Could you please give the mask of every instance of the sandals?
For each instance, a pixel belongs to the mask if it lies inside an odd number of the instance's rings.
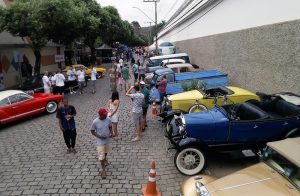
[[[136,138],[132,139],[133,142],[138,141],[142,138],[139,137],[134,137]]]

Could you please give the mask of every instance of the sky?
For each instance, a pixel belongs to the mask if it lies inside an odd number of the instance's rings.
[[[120,15],[123,20],[126,20],[130,22],[134,21],[138,21],[141,27],[149,26],[149,22],[153,22],[150,20],[151,19],[155,22],[155,7],[154,3],[147,2],[143,2],[143,0],[97,0],[98,4],[99,2],[101,6],[106,6],[110,5],[113,6],[118,9]],[[162,21],[163,20],[167,21],[180,6],[184,1],[185,0],[159,0],[161,1],[157,3],[158,17],[158,23]],[[131,7],[137,7],[140,9],[133,8]],[[141,10],[145,13],[144,15],[140,10]],[[145,15],[148,15],[149,19]]]

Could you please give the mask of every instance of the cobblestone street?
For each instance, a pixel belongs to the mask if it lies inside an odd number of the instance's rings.
[[[157,184],[163,195],[179,195],[179,186],[185,177],[178,172],[174,165],[172,155],[166,151],[167,145],[163,136],[163,126],[159,121],[152,119],[149,115],[148,127],[144,133],[141,141],[135,143],[130,140],[134,137],[134,126],[131,120],[131,99],[125,96],[124,90],[119,93],[121,102],[120,111],[119,131],[122,141],[113,141],[113,151],[108,157],[109,162],[107,179],[102,180],[99,174],[100,165],[97,159],[95,147],[95,139],[90,132],[91,121],[98,116],[97,112],[99,107],[103,107],[109,98],[111,93],[109,89],[109,81],[108,76],[97,81],[97,93],[92,95],[90,86],[86,87],[83,95],[76,94],[68,95],[70,104],[74,105],[77,110],[76,122],[77,126],[77,154],[66,154],[66,147],[55,114],[39,116],[8,125],[2,128],[0,132],[0,195],[118,195],[141,195],[141,188],[146,185],[151,161],[156,160]],[[204,172],[218,176],[223,176],[246,165],[238,161],[223,164],[218,161],[213,161]]]

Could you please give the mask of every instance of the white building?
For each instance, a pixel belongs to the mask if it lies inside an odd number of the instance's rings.
[[[243,87],[255,91],[262,91],[271,93],[282,91],[292,91],[300,94],[300,85],[299,81],[300,75],[300,0],[190,0],[186,0],[179,10],[177,11],[163,29],[158,35],[159,40],[169,41],[175,43],[180,52],[185,52],[189,54],[193,63],[197,64],[206,69],[218,69],[228,73],[231,84]]]

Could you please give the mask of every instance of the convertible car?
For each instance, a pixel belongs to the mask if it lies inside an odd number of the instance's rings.
[[[212,109],[197,113],[188,114],[179,116],[175,116],[167,126],[167,135],[177,152],[174,161],[177,168],[181,173],[188,175],[194,175],[201,171],[205,164],[205,154],[208,150],[225,151],[252,149],[261,150],[267,142],[279,140],[284,138],[300,136],[300,107],[287,101],[280,96],[274,95],[261,102],[255,103],[242,103],[233,105],[221,106],[216,105],[216,107]]]
[[[255,102],[260,101],[259,96],[247,90],[238,87],[229,86],[225,87],[218,87],[210,89],[204,90],[194,90],[186,92],[173,95],[167,97],[163,103],[162,112],[159,116],[163,118],[165,122],[169,120],[168,119],[172,118],[174,114],[180,114],[181,112],[185,113],[189,113],[198,112],[213,108],[214,104],[215,98],[217,98],[217,102],[220,106],[224,104],[223,97],[226,96],[233,102],[233,104],[237,103],[248,102]]]
[[[296,138],[289,138],[284,140],[268,143],[266,148],[261,155],[261,162],[226,176],[218,179],[212,176],[206,175],[200,175],[189,178],[182,183],[181,190],[181,195],[196,196],[241,196],[266,195],[273,196],[277,195],[292,196],[300,195],[300,155],[299,151],[300,145],[300,137]]]
[[[27,117],[32,116],[36,114],[45,112],[50,113],[54,113],[58,107],[58,103],[62,100],[63,96],[61,95],[57,95],[41,93],[35,93],[31,95],[19,90],[8,90],[0,92],[0,125],[15,121]]]

